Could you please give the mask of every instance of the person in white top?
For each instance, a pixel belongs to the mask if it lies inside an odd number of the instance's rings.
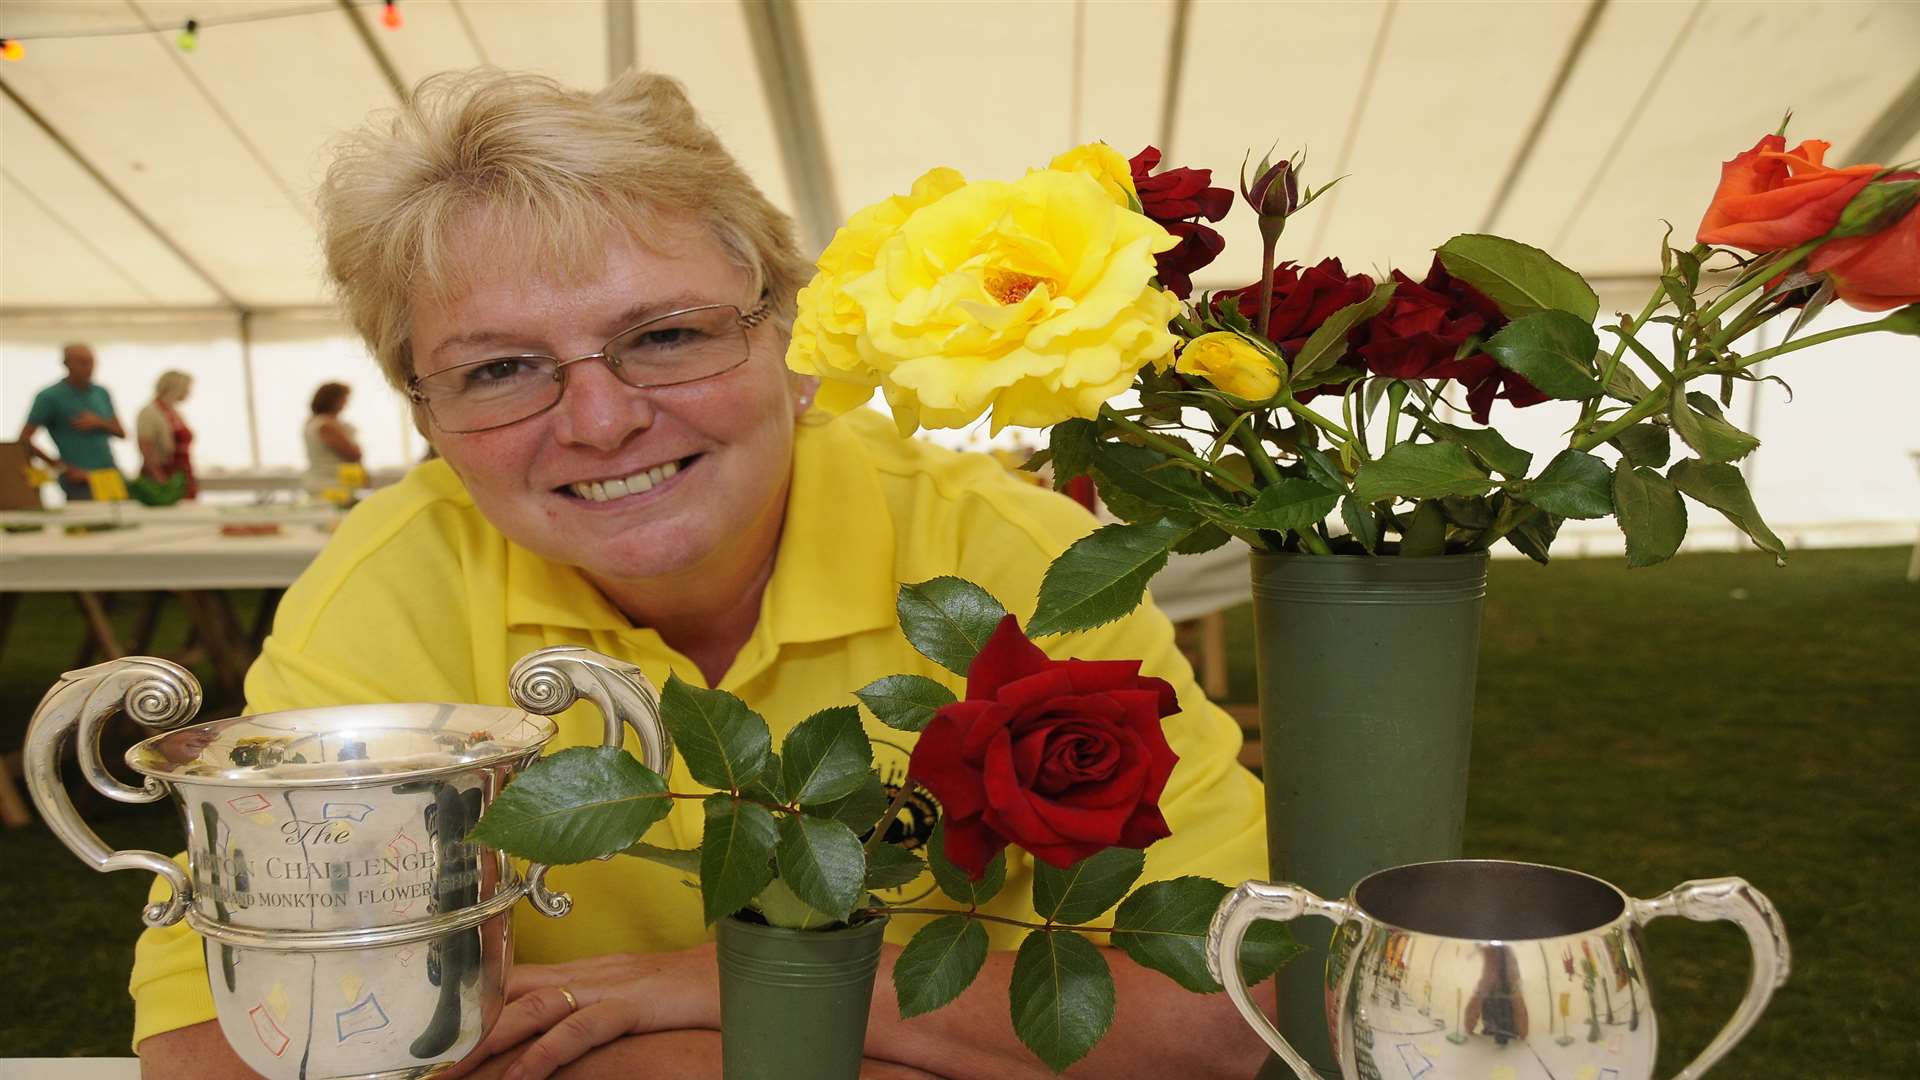
[[[339,485],[339,467],[344,464],[361,462],[363,457],[354,426],[339,418],[351,393],[350,387],[340,382],[327,382],[316,390],[311,402],[311,415],[303,430],[309,463],[307,478],[309,489],[321,490]]]

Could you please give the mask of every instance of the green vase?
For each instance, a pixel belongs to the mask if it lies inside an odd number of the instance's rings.
[[[875,919],[850,928],[829,931],[793,930],[724,918],[717,926],[717,955],[720,978],[724,1080],[857,1080],[862,1062],[868,1015],[886,920]]]
[[[1391,866],[1459,857],[1466,797],[1480,621],[1488,566],[1485,553],[1408,558],[1252,553],[1252,582],[1271,878],[1303,885],[1321,896],[1339,897],[1365,875]],[[1280,1029],[1324,1076],[1337,1080],[1340,1074],[1329,1048],[1324,989],[1328,929],[1304,923],[1295,933],[1310,950],[1283,969],[1278,979]],[[1273,1058],[1262,1077],[1293,1076]]]

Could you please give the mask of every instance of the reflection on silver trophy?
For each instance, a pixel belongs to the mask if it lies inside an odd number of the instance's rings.
[[[523,878],[503,854],[465,839],[493,797],[557,732],[549,716],[587,698],[605,717],[605,743],[619,746],[626,725],[638,734],[645,764],[665,774],[672,754],[653,688],[638,669],[581,648],[557,647],[530,654],[512,669],[510,691],[518,709],[461,704],[374,704],[273,712],[182,727],[200,708],[200,689],[189,674],[169,661],[135,656],[66,674],[34,712],[25,747],[30,794],[51,828],[79,857],[98,870],[145,869],[166,879],[172,894],[143,912],[149,927],[185,922],[204,939],[209,980],[222,1033],[247,1065],[274,1080],[411,1080],[441,1072],[472,1050],[499,1013],[512,952],[510,908],[524,895],[545,915],[564,915],[569,899],[544,887],[545,866],[534,864]],[[78,817],[57,775],[63,746],[75,734],[81,771],[93,788],[118,801],[144,803],[172,795],[186,825],[187,869],[152,851],[110,851]],[[120,711],[162,733],[133,746],[126,762],[146,778],[143,788],[123,785],[102,767],[97,740],[103,724]]]
[[[1247,995],[1240,973],[1237,952],[1254,922],[1317,915],[1337,924],[1325,973],[1326,1013],[1340,1077],[1346,1080],[1488,1080],[1652,1080],[1658,1025],[1650,994],[1639,928],[1656,917],[1680,915],[1696,921],[1733,921],[1746,931],[1755,960],[1749,989],[1733,1019],[1675,1080],[1699,1078],[1749,1031],[1790,970],[1785,930],[1768,898],[1737,877],[1688,882],[1653,900],[1636,900],[1597,878],[1567,870],[1514,862],[1460,860],[1420,864],[1381,871],[1360,881],[1345,900],[1325,900],[1298,886],[1249,881],[1230,893],[1217,910],[1208,934],[1208,963],[1250,1025],[1302,1080],[1318,1080],[1319,1072],[1283,1038]]]

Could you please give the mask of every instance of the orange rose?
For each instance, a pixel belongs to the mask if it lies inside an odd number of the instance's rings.
[[[1862,311],[1880,311],[1920,302],[1920,206],[1916,206],[1892,226],[1877,233],[1834,240],[1815,250],[1805,265],[1806,272],[1825,275],[1833,281],[1838,299]]]
[[[1723,164],[1722,179],[1696,234],[1699,243],[1738,247],[1757,254],[1785,250],[1821,236],[1833,229],[1846,205],[1882,167],[1875,165],[1857,165],[1837,170],[1821,164],[1830,144],[1821,140],[1807,140],[1788,153],[1783,136],[1766,135],[1751,149]]]

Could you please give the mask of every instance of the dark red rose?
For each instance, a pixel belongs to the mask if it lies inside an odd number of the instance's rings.
[[[1403,379],[1458,379],[1479,381],[1494,361],[1480,349],[1456,360],[1460,347],[1475,336],[1483,342],[1508,323],[1496,304],[1472,286],[1452,278],[1436,255],[1425,281],[1417,283],[1400,270],[1392,273],[1398,285],[1387,307],[1364,325],[1363,342],[1354,351],[1374,375]]]
[[[1467,388],[1467,400],[1472,418],[1478,423],[1485,424],[1489,421],[1491,405],[1496,398],[1508,401],[1516,407],[1524,408],[1549,400],[1549,396],[1536,388],[1522,376],[1500,367],[1490,357],[1485,359],[1484,373],[1477,378],[1460,377],[1459,381]]]
[[[1338,258],[1328,258],[1305,270],[1290,261],[1274,268],[1271,318],[1267,335],[1289,359],[1296,356],[1312,333],[1335,311],[1368,298],[1376,285],[1368,274],[1346,274]],[[1236,298],[1242,314],[1257,325],[1261,290],[1258,283],[1224,294]],[[1331,385],[1294,392],[1297,399],[1304,402],[1322,392],[1338,392],[1338,386]],[[1363,334],[1361,326],[1349,333],[1349,344],[1358,344]]]
[[[969,668],[966,698],[941,708],[924,730],[911,756],[909,773],[942,803],[946,858],[977,880],[995,855],[1012,843],[1056,867],[1064,867],[1111,846],[1142,848],[1171,834],[1157,804],[1177,759],[1166,742],[1160,720],[1178,711],[1174,690],[1165,680],[1139,675],[1139,661],[1053,660],[1025,637],[1013,615],[1004,618]]]
[[[1192,294],[1191,274],[1210,264],[1224,248],[1225,240],[1214,230],[1196,220],[1220,221],[1231,208],[1234,193],[1229,189],[1210,186],[1211,170],[1176,168],[1155,175],[1151,172],[1161,161],[1161,151],[1150,145],[1128,161],[1143,214],[1166,228],[1181,241],[1174,249],[1156,255],[1156,274],[1162,286],[1183,299]]]

